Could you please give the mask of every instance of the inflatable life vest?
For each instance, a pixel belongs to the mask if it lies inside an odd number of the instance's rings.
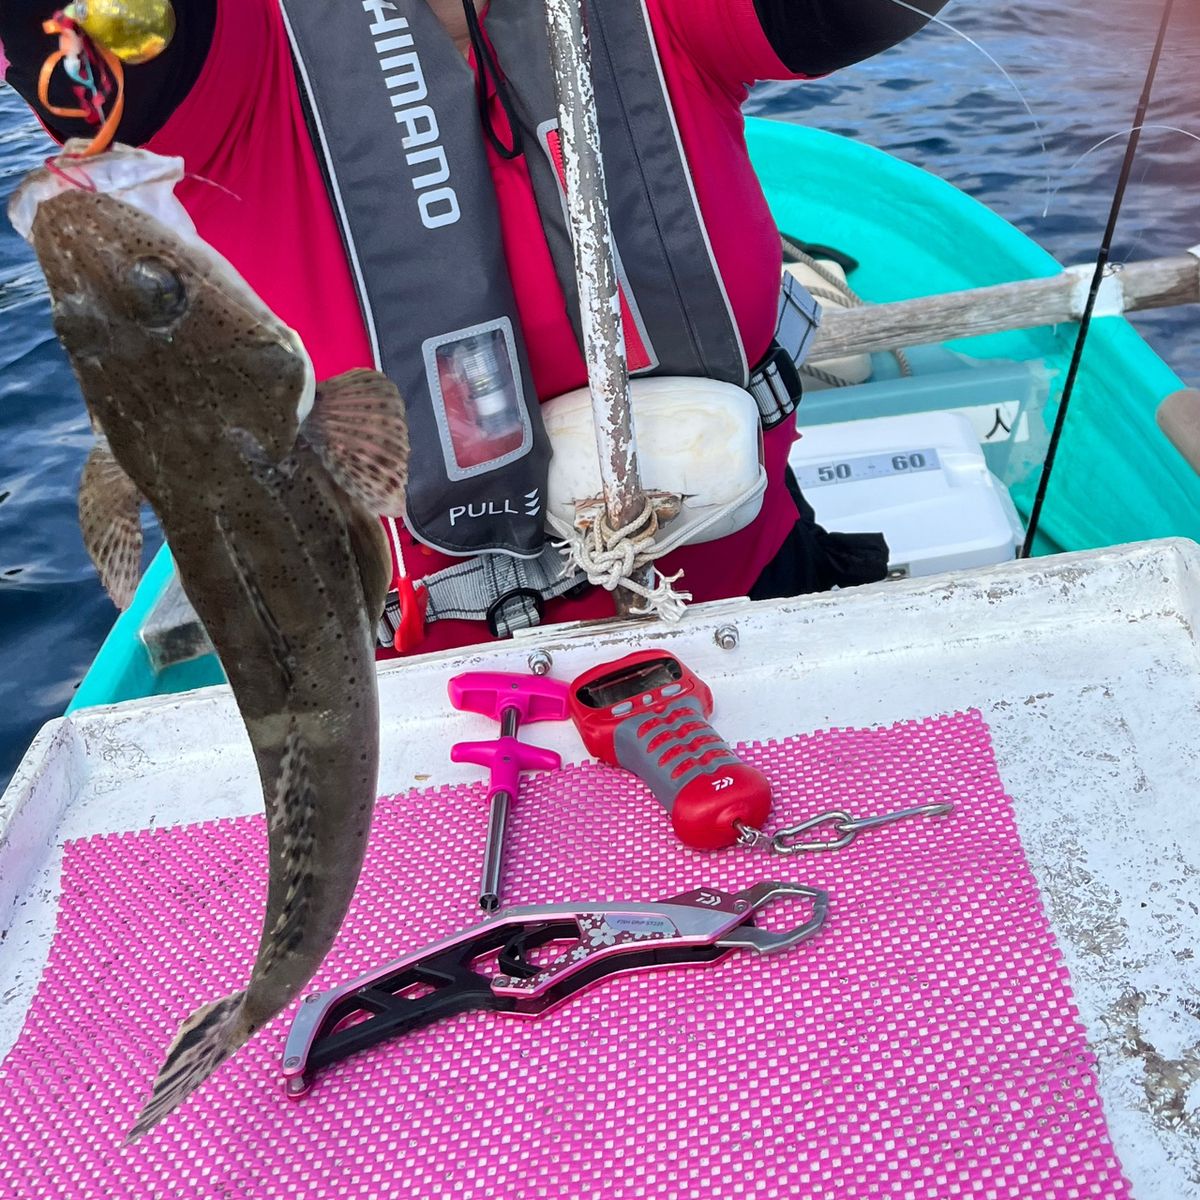
[[[545,506],[550,449],[534,388],[502,245],[499,213],[481,128],[474,72],[425,0],[358,0],[340,8],[334,37],[325,0],[280,0],[300,82],[354,277],[376,364],[405,395],[413,444],[430,450],[411,459],[406,521],[417,540],[451,555],[535,560],[546,557]],[[707,378],[750,389],[768,425],[792,408],[800,387],[787,352],[752,372],[708,239],[664,80],[647,11],[633,2],[588,4],[596,89],[630,373]],[[542,5],[534,0],[491,0],[486,31],[501,64],[544,230],[578,337],[580,320],[563,180],[551,55]],[[541,585],[562,572],[505,564],[518,592],[562,593]],[[792,289],[807,330],[815,323],[815,305]],[[496,633],[533,621],[497,622]]]

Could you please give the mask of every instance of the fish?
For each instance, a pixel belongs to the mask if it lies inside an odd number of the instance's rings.
[[[244,990],[202,1007],[183,1022],[126,1141],[143,1137],[301,992],[330,949],[351,901],[364,857],[377,790],[379,723],[374,647],[393,566],[379,514],[402,515],[409,446],[403,402],[395,385],[374,370],[353,370],[318,385],[302,341],[265,305],[228,262],[201,241],[190,241],[149,212],[103,191],[69,187],[37,205],[29,236],[51,292],[53,324],[75,371],[97,438],[81,477],[79,508],[84,540],[108,593],[124,608],[136,589],[142,553],[141,503],[150,503],[170,547],[183,585],[222,662],[256,759],[268,822],[269,876],[266,912],[254,966]]]

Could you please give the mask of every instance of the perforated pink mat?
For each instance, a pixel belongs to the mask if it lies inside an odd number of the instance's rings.
[[[198,1005],[242,986],[251,965],[264,901],[265,822],[257,818],[99,838],[67,846],[58,933],[22,1037],[0,1071],[0,1194],[30,1200],[508,1197],[957,1197],[1124,1197],[1128,1190],[1107,1135],[1083,1030],[991,755],[987,727],[976,713],[877,730],[824,732],[745,750],[774,782],[778,824],[839,807],[863,816],[947,797],[956,815],[866,834],[844,852],[784,861],[744,850],[704,856],[680,848],[648,792],[625,774],[589,765],[529,780],[515,814],[505,893],[510,903],[663,898],[707,884],[735,891],[767,877],[796,880],[830,890],[831,919],[819,939],[773,959],[739,953],[717,966],[680,968],[610,980],[537,1023],[471,1012],[331,1068],[299,1103],[283,1096],[277,1068],[288,1019],[276,1021],[155,1134],[128,1150],[120,1144],[180,1019]],[[476,920],[475,892],[485,824],[482,785],[412,793],[381,801],[366,869],[347,926],[315,985],[326,988]]]

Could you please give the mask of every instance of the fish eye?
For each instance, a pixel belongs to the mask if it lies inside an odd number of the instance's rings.
[[[178,273],[162,260],[155,258],[143,258],[136,261],[126,275],[136,318],[152,329],[163,329],[177,321],[187,309],[188,299],[186,288]]]

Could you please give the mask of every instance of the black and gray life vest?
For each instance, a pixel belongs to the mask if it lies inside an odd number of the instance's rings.
[[[548,454],[502,246],[498,210],[475,102],[475,75],[424,0],[281,0],[378,366],[396,382],[407,399],[414,445],[431,449],[413,458],[408,520],[416,537],[453,555],[495,550],[521,555],[538,553],[544,538],[540,505]],[[749,365],[703,223],[668,97],[647,13],[638,0],[589,5],[597,95],[631,371],[702,376],[747,386]],[[536,0],[492,0],[487,27],[514,101],[542,222],[576,330],[579,326],[577,291],[562,189],[553,79],[543,6]],[[455,433],[471,420],[494,431],[467,451]]]
[[[558,579],[560,559],[546,548],[544,509],[549,453],[504,253],[499,212],[484,142],[474,73],[425,0],[280,0],[301,84],[377,363],[406,397],[412,444],[406,521],[416,539],[454,556],[479,556],[448,571],[442,598],[428,586],[429,617],[487,615],[497,634],[537,621],[541,597],[562,593],[576,581]],[[599,115],[630,371],[639,373],[707,377],[751,388],[768,425],[790,412],[800,391],[789,347],[752,372],[703,222],[664,80],[648,14],[641,0],[591,3],[588,7]],[[541,0],[491,0],[486,28],[504,73],[547,241],[577,335],[581,327],[565,201],[550,50]],[[799,343],[811,332],[814,304],[792,291]],[[517,598],[516,612],[501,612],[494,591]]]

